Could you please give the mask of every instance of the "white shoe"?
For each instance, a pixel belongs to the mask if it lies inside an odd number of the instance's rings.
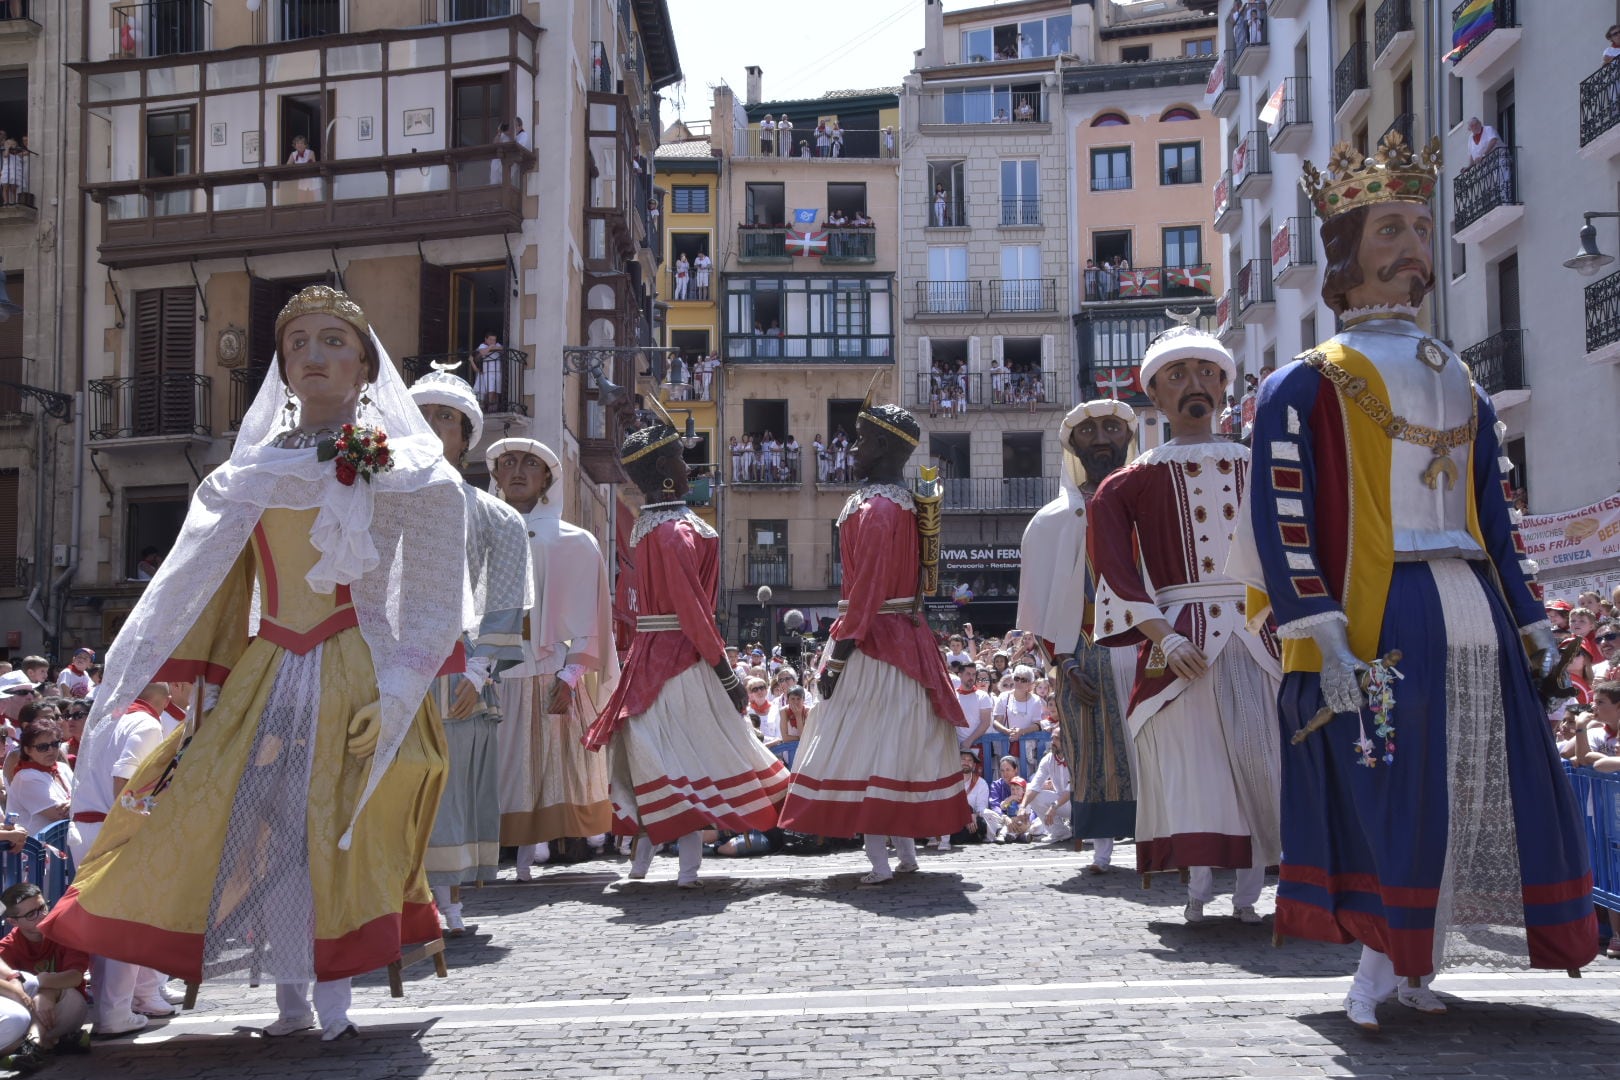
[[[1379,1030],[1379,1025],[1374,1004],[1362,998],[1348,995],[1344,1001],[1344,1009],[1349,1020],[1364,1030],[1375,1032]]]
[[[534,857],[534,865],[542,865],[549,861],[550,851],[548,842],[543,842],[536,845]]]
[[[1252,905],[1238,908],[1234,912],[1236,918],[1242,923],[1249,925],[1259,925],[1263,923],[1263,918]]]
[[[176,1008],[160,996],[153,998],[136,998],[132,1004],[132,1009],[135,1013],[150,1018],[165,1018],[175,1015]]]
[[[1197,900],[1188,900],[1184,910],[1184,916],[1187,923],[1191,924],[1204,922],[1206,918],[1204,911],[1205,902]]]
[[[98,1021],[92,1028],[92,1036],[106,1038],[125,1034],[144,1029],[148,1024],[148,1017],[131,1012],[124,1016],[110,1021]]]
[[[895,873],[906,874],[918,872],[919,864],[915,862],[899,862],[895,868]]]
[[[925,847],[929,849],[938,849],[940,846],[940,840],[937,838],[927,840]]]
[[[176,1005],[183,1005],[186,995],[186,989],[182,986],[179,990],[173,989],[170,985],[165,984],[160,991],[162,997],[171,1004]]]
[[[344,1039],[357,1039],[359,1035],[356,1025],[346,1019],[334,1022],[323,1028],[320,1039],[324,1042],[332,1042]]]
[[[310,1012],[296,1016],[279,1018],[262,1029],[262,1033],[268,1037],[282,1037],[315,1027],[315,1017]]]
[[[456,903],[447,906],[443,913],[446,921],[446,931],[453,936],[460,936],[465,933],[466,926],[462,916],[462,904]]]
[[[1442,1015],[1447,1013],[1447,1006],[1433,991],[1426,987],[1412,987],[1403,985],[1398,989],[1397,999],[1401,1004],[1428,1015]]]
[[[702,889],[702,882],[695,876],[689,879],[678,879],[676,884],[678,888],[690,890]]]
[[[859,884],[864,887],[880,886],[889,883],[893,877],[892,873],[879,875],[875,870],[862,876],[859,880]]]
[[[937,846],[937,850],[941,852],[948,852],[952,850],[951,840],[947,837],[942,837]]]

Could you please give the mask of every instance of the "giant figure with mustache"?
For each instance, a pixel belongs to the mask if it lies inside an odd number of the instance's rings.
[[[1307,164],[1304,185],[1321,220],[1327,268],[1321,293],[1343,329],[1266,380],[1258,400],[1248,526],[1228,570],[1251,585],[1250,618],[1272,611],[1284,644],[1280,715],[1284,745],[1282,812],[1284,854],[1276,917],[1278,935],[1363,945],[1359,968],[1344,1005],[1352,1023],[1376,1030],[1376,1005],[1392,997],[1424,1014],[1446,1010],[1427,982],[1444,963],[1477,962],[1575,970],[1595,957],[1597,943],[1583,830],[1534,686],[1557,650],[1507,492],[1502,423],[1458,354],[1422,331],[1418,306],[1433,284],[1434,223],[1428,203],[1439,174],[1438,139],[1416,155],[1394,133],[1365,161],[1346,144],[1335,148],[1326,176]],[[1383,658],[1398,665],[1392,698],[1364,691],[1360,679]]]
[[[1173,436],[1103,482],[1092,502],[1088,555],[1100,578],[1090,633],[1101,646],[1137,646],[1135,681],[1126,721],[1137,754],[1135,847],[1141,873],[1188,869],[1187,922],[1204,922],[1216,867],[1237,871],[1232,911],[1243,923],[1261,923],[1256,907],[1267,867],[1279,859],[1278,750],[1275,726],[1275,697],[1280,671],[1277,641],[1266,626],[1247,629],[1243,586],[1223,574],[1231,539],[1244,505],[1250,451],[1213,433],[1217,409],[1236,373],[1232,356],[1212,334],[1179,324],[1152,341],[1141,364],[1140,380]]]

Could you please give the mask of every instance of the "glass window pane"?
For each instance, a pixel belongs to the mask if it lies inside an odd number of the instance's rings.
[[[224,89],[254,86],[260,83],[260,63],[257,57],[209,63],[207,71],[207,81],[208,89]]]
[[[442,38],[434,37],[397,41],[389,43],[389,68],[394,69],[404,69],[442,65],[444,61],[444,42]]]
[[[380,43],[369,43],[328,49],[326,54],[327,70],[328,75],[337,75],[380,72],[382,65],[382,51]]]
[[[504,29],[456,34],[452,46],[452,60],[459,63],[476,60],[504,58],[508,55],[511,43],[510,31]]]
[[[136,71],[126,71],[91,75],[89,79],[89,100],[96,102],[139,99],[141,95],[140,82],[140,73]]]
[[[320,77],[320,53],[312,50],[292,53],[272,54],[266,57],[266,70],[265,81],[269,83],[316,80]]]
[[[199,70],[196,64],[178,67],[152,68],[147,71],[148,96],[158,96],[197,92],[199,83]]]

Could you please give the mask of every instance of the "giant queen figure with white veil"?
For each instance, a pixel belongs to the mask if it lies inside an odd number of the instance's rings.
[[[111,722],[152,680],[203,683],[196,721],[176,730],[142,765],[121,793],[70,890],[42,926],[53,941],[183,978],[276,983],[280,1016],[267,1035],[313,1027],[309,983],[324,1039],[350,1035],[348,979],[396,961],[402,945],[440,935],[422,863],[447,767],[444,734],[426,691],[467,625],[465,506],[461,481],[356,303],[342,292],[318,285],[296,294],[276,319],[276,359],[239,431],[231,457],[200,483],[177,542],[112,646],[90,726]]]

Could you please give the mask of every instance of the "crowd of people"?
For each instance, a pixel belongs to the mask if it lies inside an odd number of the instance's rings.
[[[768,429],[757,435],[750,433],[730,437],[728,448],[732,464],[732,483],[794,483],[801,478],[800,468],[802,447],[792,433],[781,439]]]
[[[1022,364],[1005,364],[999,360],[993,360],[987,372],[989,385],[988,404],[994,406],[1012,406],[1035,412],[1036,406],[1049,403],[1050,398],[1043,374],[1037,366]],[[930,418],[966,415],[970,403],[984,404],[985,400],[973,401],[979,394],[972,389],[974,381],[964,364],[953,364],[935,360],[928,375],[927,398]]]
[[[715,389],[722,363],[718,352],[705,355],[688,357],[683,354],[676,354],[669,364],[665,376],[670,389],[669,396],[672,401],[713,401]]]

